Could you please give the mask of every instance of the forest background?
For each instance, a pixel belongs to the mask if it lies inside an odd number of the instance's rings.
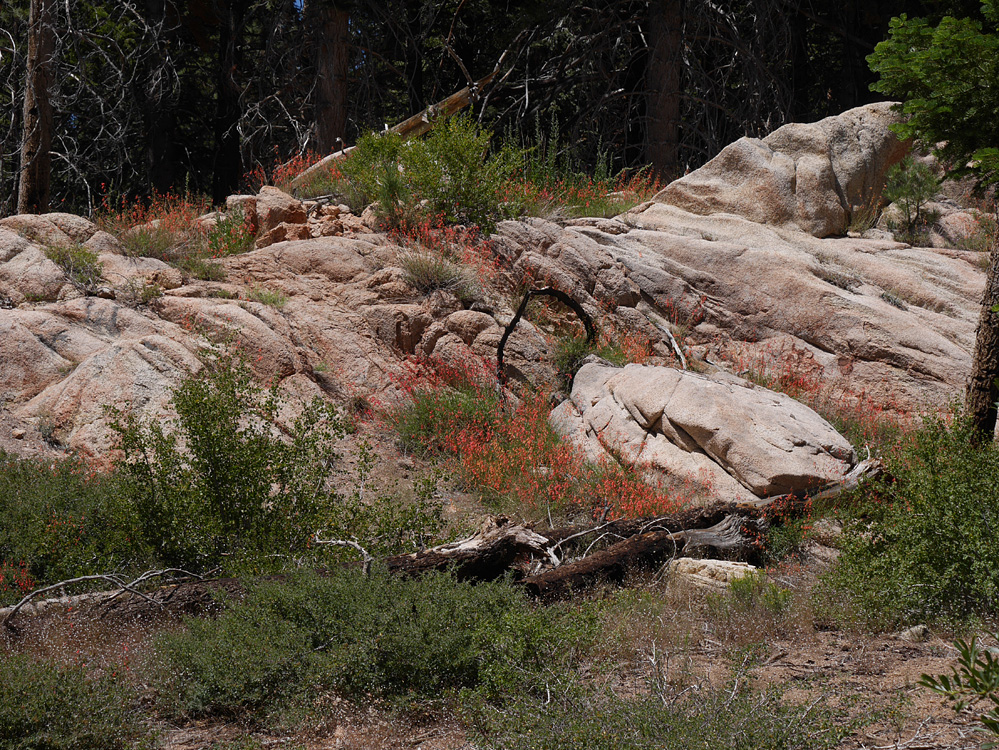
[[[352,144],[364,133],[397,123],[500,67],[473,107],[474,117],[500,139],[533,148],[568,169],[607,175],[648,165],[666,181],[702,164],[741,135],[762,136],[789,121],[812,121],[879,98],[868,89],[875,77],[864,60],[886,35],[890,19],[903,13],[935,20],[945,15],[980,17],[978,0],[748,0],[720,3],[705,0],[601,0],[590,2],[376,0],[362,3],[307,0],[14,0],[0,6],[0,216],[15,213],[24,137],[24,108],[31,14],[47,30],[46,73],[51,106],[51,209],[90,214],[105,201],[142,199],[172,191],[210,194],[216,204],[240,189],[258,187],[278,164]]]

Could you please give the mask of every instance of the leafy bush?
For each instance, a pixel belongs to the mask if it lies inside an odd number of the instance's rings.
[[[430,213],[444,215],[448,222],[479,226],[484,233],[489,233],[505,212],[498,196],[504,183],[517,167],[517,153],[507,147],[489,154],[490,132],[481,130],[468,116],[458,116],[436,125],[424,139],[407,145],[402,152],[402,162],[407,179],[418,199],[427,201]]]
[[[144,537],[155,541],[165,562],[175,566],[201,568],[271,555],[284,556],[301,554],[310,548],[312,535],[323,526],[337,498],[328,485],[336,456],[332,444],[345,434],[345,426],[332,404],[318,399],[306,407],[284,440],[275,425],[279,405],[275,391],[263,392],[254,382],[245,361],[233,354],[210,358],[201,372],[184,380],[171,399],[178,416],[166,422],[141,420],[115,412],[114,424],[124,456],[120,470],[143,526]]]
[[[87,293],[92,293],[102,279],[103,265],[98,259],[98,255],[84,246],[77,244],[65,246],[52,246],[44,248],[47,257],[62,268],[71,282],[78,288]]]
[[[752,748],[756,750],[806,750],[836,747],[850,732],[849,728],[836,723],[832,712],[815,708],[815,704],[803,707],[784,702],[776,689],[755,692],[744,678],[719,688],[702,688],[687,700],[675,690],[656,684],[650,694],[628,697],[582,689],[570,683],[550,685],[550,695],[542,706],[524,698],[501,712],[484,709],[472,714],[475,729],[485,746],[507,750],[554,750],[559,747],[580,750],[715,750],[719,748]]]
[[[955,711],[959,713],[967,707],[982,701],[989,701],[993,707],[979,716],[985,731],[999,738],[999,650],[995,647],[984,649],[979,646],[976,636],[969,642],[959,639],[954,644],[959,653],[958,668],[954,667],[950,675],[929,676],[924,673],[918,683],[953,702]],[[989,743],[986,748],[995,747],[998,743]]]
[[[135,747],[143,733],[136,708],[136,698],[115,675],[90,676],[82,666],[61,666],[22,655],[5,655],[0,661],[0,750],[116,750]]]
[[[159,701],[172,715],[195,716],[279,709],[289,698],[310,692],[334,690],[356,699],[385,698],[438,699],[462,689],[471,689],[487,700],[499,700],[515,691],[535,688],[546,671],[571,663],[577,650],[592,639],[593,618],[556,608],[533,609],[522,593],[507,582],[464,584],[445,574],[432,574],[414,579],[394,578],[377,570],[367,579],[355,571],[339,570],[324,578],[304,573],[281,583],[259,583],[242,603],[231,603],[216,622],[191,620],[186,631],[161,635],[152,674]]]
[[[0,604],[18,599],[36,584],[45,584],[81,575],[104,573],[114,569],[136,569],[154,558],[151,550],[142,543],[139,519],[123,496],[121,485],[116,476],[95,473],[79,459],[69,459],[57,462],[19,459],[0,451],[0,551],[0,570],[5,571],[4,579],[17,585],[0,584]]]
[[[443,216],[448,223],[474,225],[488,233],[510,209],[501,205],[501,187],[517,166],[517,157],[511,149],[505,148],[489,153],[490,132],[481,130],[471,118],[458,116],[439,123],[423,138],[405,142],[395,133],[367,133],[360,138],[355,149],[329,172],[328,180],[310,185],[309,195],[320,189],[339,195],[355,213],[376,200],[382,220],[390,227],[412,222],[420,215]]]
[[[857,617],[875,626],[938,620],[960,620],[977,613],[994,613],[999,602],[999,549],[994,531],[999,527],[999,507],[995,502],[999,476],[999,449],[992,443],[976,444],[968,420],[959,414],[950,425],[939,419],[929,419],[888,462],[889,479],[865,484],[858,499],[860,517],[846,528],[844,550],[819,599],[840,601],[835,592],[846,594]]]
[[[226,215],[218,219],[215,224],[204,232],[203,242],[208,255],[213,258],[219,258],[244,253],[254,249],[255,235],[253,229],[244,219]]]

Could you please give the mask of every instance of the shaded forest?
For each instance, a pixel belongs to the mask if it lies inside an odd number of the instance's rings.
[[[740,135],[762,135],[787,122],[814,120],[879,98],[868,89],[874,78],[864,59],[884,36],[892,15],[977,14],[978,3],[901,0],[830,2],[826,0],[745,0],[741,2],[608,0],[594,3],[386,0],[366,3],[305,0],[15,0],[0,10],[0,216],[17,211],[19,174],[25,169],[51,170],[50,191],[34,207],[90,213],[106,197],[132,199],[170,191],[206,193],[218,202],[287,159],[333,151],[364,133],[390,126],[496,70],[495,79],[474,96],[473,116],[500,138],[536,148],[570,169],[614,173],[648,164],[666,180],[698,166]]]

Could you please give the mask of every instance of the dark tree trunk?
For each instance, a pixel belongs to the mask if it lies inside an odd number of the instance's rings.
[[[177,157],[174,141],[176,129],[175,103],[171,85],[172,73],[164,50],[169,47],[179,48],[176,30],[176,8],[171,0],[145,0],[146,22],[159,36],[154,53],[150,53],[144,61],[144,74],[137,79],[134,96],[140,107],[146,134],[145,155],[148,188],[162,194],[168,192],[177,185]]]
[[[999,387],[996,382],[999,377],[999,314],[993,310],[999,305],[999,242],[992,247],[986,281],[986,285],[978,327],[971,375],[966,394],[966,409],[979,438],[990,441],[994,436],[997,419],[997,402],[999,398]]]
[[[52,113],[49,92],[52,81],[52,59],[54,50],[53,7],[55,0],[32,0],[30,6],[28,48],[23,116],[23,135],[21,151],[20,179],[17,209],[19,213],[46,213],[49,207],[51,163]]]
[[[216,111],[214,127],[215,149],[213,176],[213,203],[224,204],[226,197],[237,189],[242,175],[242,163],[238,128],[240,117],[240,89],[237,78],[241,61],[241,39],[247,3],[243,0],[219,0],[219,41],[216,92]]]
[[[306,7],[316,38],[314,48],[316,75],[315,126],[317,150],[326,155],[343,147],[337,142],[346,138],[347,110],[347,79],[349,60],[349,42],[348,13],[327,0],[315,0]]]
[[[407,0],[405,7],[406,48],[404,53],[405,67],[405,79],[408,83],[409,103],[409,111],[413,113],[423,110],[426,106],[424,86],[422,41],[423,43],[422,6],[421,0]]]
[[[650,0],[648,12],[647,32],[648,36],[648,64],[646,76],[647,102],[647,135],[649,160],[656,172],[665,179],[673,179],[679,176],[679,132],[681,109],[681,91],[683,24],[684,15],[683,0]]]

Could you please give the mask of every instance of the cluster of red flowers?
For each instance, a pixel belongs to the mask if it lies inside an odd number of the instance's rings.
[[[481,491],[486,497],[511,502],[532,512],[556,512],[578,507],[609,518],[665,514],[675,511],[688,501],[686,493],[669,491],[646,480],[639,467],[628,467],[608,459],[596,465],[587,461],[581,450],[556,435],[549,422],[550,402],[541,394],[529,394],[514,403],[504,403],[495,388],[492,362],[481,360],[463,371],[437,361],[420,360],[411,362],[406,376],[398,384],[414,399],[429,400],[436,416],[434,438],[443,453],[451,457],[464,483]],[[470,420],[468,413],[449,407],[449,396],[460,390],[483,406]]]

